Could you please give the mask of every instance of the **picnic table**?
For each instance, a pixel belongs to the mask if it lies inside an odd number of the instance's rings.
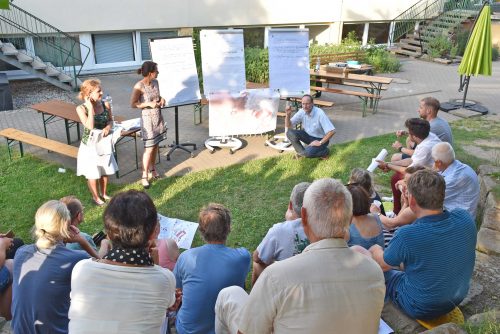
[[[355,96],[359,98],[363,101],[363,116],[365,116],[365,110],[369,101],[373,113],[377,112],[378,101],[381,97],[381,91],[387,89],[389,84],[392,82],[392,78],[360,74],[349,73],[348,69],[339,68],[339,71],[328,71],[324,69],[318,70],[320,71],[310,70],[311,81],[317,84],[310,87],[311,91],[316,91],[325,92]],[[331,88],[330,85],[338,85],[342,88]],[[364,89],[362,90],[352,90],[351,87]],[[349,87],[349,90],[343,87]]]
[[[44,129],[45,138],[48,138],[47,125],[63,119],[65,125],[66,137],[68,145],[72,143],[71,138],[70,129],[76,126],[78,142],[81,140],[80,127],[81,122],[76,110],[77,105],[68,102],[57,100],[51,100],[36,104],[29,107],[41,113]],[[139,167],[137,144],[137,137],[140,127],[136,127],[128,130],[121,131],[120,136],[115,144],[115,158],[118,162],[118,148],[119,144],[124,144],[134,139],[135,153],[136,167],[136,171]],[[119,123],[124,121],[126,119],[121,116],[114,116],[115,121]],[[118,179],[121,176],[117,170],[116,175]]]

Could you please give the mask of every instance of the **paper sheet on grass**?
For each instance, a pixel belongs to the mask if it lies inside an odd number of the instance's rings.
[[[389,327],[389,325],[382,319],[380,319],[379,328],[378,334],[387,334],[394,333],[393,329]]]
[[[197,223],[182,220],[173,218],[166,217],[162,215],[158,214],[160,221],[160,231],[158,239],[165,239],[170,238],[175,240],[179,248],[190,249],[197,229],[199,224]]]

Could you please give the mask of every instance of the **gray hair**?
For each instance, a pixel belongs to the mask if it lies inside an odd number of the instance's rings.
[[[447,142],[440,142],[442,143],[435,144],[432,149],[432,158],[436,161],[440,161],[446,165],[452,164],[455,159],[455,153],[452,146]]]
[[[303,203],[304,194],[307,189],[311,184],[312,183],[306,182],[302,182],[296,185],[295,185],[293,189],[290,197],[290,201],[292,204],[293,211],[300,217],[301,215],[301,211]]]
[[[337,180],[329,178],[317,180],[311,184],[305,193],[304,198],[303,205],[306,209],[307,213],[307,220],[310,227],[315,236],[320,239],[331,238],[343,238],[349,226],[352,215],[353,204],[351,195],[342,183]]]
[[[374,190],[370,173],[366,170],[361,168],[354,168],[351,172],[349,180],[349,183],[356,183],[363,187],[368,193],[370,197],[374,194]]]

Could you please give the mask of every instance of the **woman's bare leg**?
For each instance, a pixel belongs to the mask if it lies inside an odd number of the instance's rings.
[[[89,190],[90,190],[93,200],[97,203],[98,203],[102,202],[101,198],[100,198],[97,186],[98,182],[98,180],[94,179],[88,179],[87,181]]]

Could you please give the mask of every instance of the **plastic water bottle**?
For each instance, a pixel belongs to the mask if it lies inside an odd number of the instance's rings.
[[[315,72],[319,72],[321,63],[320,61],[320,57],[317,57],[317,59],[315,67]]]

